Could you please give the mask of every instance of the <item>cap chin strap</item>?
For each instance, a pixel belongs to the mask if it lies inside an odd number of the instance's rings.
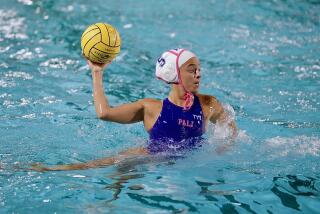
[[[183,95],[184,103],[183,110],[188,110],[190,109],[192,105],[194,100],[194,96],[191,92],[186,89],[182,82],[180,71],[179,64],[179,59],[181,55],[185,50],[183,48],[178,54],[172,51],[168,51],[171,53],[177,56],[176,61],[176,68],[178,76],[179,82],[179,83],[182,87],[185,92],[184,97]]]

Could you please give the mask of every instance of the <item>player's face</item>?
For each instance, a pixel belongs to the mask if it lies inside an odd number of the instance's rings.
[[[200,84],[200,77],[201,79],[200,70],[200,65],[199,61],[197,57],[193,57],[187,61],[180,67],[180,71],[181,79],[185,88],[189,91],[193,93],[194,93],[198,92]]]

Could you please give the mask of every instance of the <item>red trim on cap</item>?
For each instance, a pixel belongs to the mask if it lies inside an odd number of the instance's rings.
[[[185,50],[186,49],[181,49],[180,53],[179,51],[175,52],[172,50],[166,51],[176,56],[176,69],[178,77],[178,83],[176,82],[169,82],[158,76],[156,77],[159,79],[160,79],[169,84],[171,83],[176,84],[181,84],[182,88],[184,89],[185,93],[183,97],[184,101],[185,101],[183,109],[185,110],[189,110],[193,104],[194,96],[191,92],[186,89],[182,82],[181,76],[180,73],[179,63],[179,59],[181,55]]]
[[[192,93],[186,89],[184,85],[183,84],[180,73],[179,63],[179,59],[181,55],[185,50],[186,49],[182,49],[178,54],[176,60],[176,67],[178,75],[179,82],[182,86],[185,92],[184,97],[183,97],[185,101],[184,106],[184,110],[189,110],[191,107],[193,103],[194,97]]]

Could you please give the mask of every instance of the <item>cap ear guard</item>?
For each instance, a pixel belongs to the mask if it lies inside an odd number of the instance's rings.
[[[162,54],[162,56],[157,60],[156,67],[156,74],[157,78],[162,80],[166,82],[167,83],[178,83],[179,81],[175,63],[176,57],[175,55],[168,53],[170,52],[166,52]]]

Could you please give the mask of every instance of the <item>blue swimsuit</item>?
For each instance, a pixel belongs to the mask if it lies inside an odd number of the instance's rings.
[[[163,102],[163,106],[160,114],[157,120],[154,125],[149,132],[150,136],[150,140],[148,146],[149,152],[153,153],[171,151],[180,151],[185,149],[189,149],[199,145],[201,140],[201,137],[205,130],[204,125],[204,118],[202,110],[198,96],[194,96],[194,101],[192,107],[188,110],[183,110],[183,107],[178,106],[169,101],[167,97]]]

